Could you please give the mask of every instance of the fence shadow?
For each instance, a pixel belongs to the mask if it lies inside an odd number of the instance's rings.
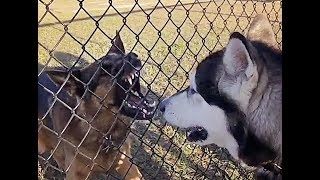
[[[55,58],[66,66],[69,67],[71,67],[75,64],[73,63],[77,63],[76,66],[79,67],[83,67],[89,65],[88,61],[83,58],[77,56],[70,53],[63,52],[59,51],[55,51],[53,54],[53,55]]]
[[[83,58],[79,58],[79,57],[70,53],[63,52],[59,51],[56,51],[52,53],[54,58],[50,61],[58,61],[59,64],[64,64],[62,65],[69,68],[72,67],[76,62],[76,67],[74,68],[83,67],[89,65],[88,61]],[[38,63],[38,73],[39,73],[46,68],[47,68],[45,64],[42,64]]]

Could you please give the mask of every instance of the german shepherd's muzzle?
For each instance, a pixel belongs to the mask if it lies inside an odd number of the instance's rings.
[[[136,54],[132,53],[126,54],[118,32],[114,43],[108,54],[97,61],[84,68],[67,71],[56,68],[51,70],[47,70],[38,77],[38,153],[51,152],[59,167],[65,171],[66,175],[66,179],[75,180],[90,178],[98,174],[109,172],[111,173],[116,172],[125,179],[141,179],[142,176],[137,167],[130,162],[130,140],[126,138],[130,131],[131,118],[140,119],[147,119],[152,118],[155,108],[155,103],[152,104],[146,100],[140,89],[139,71],[141,67],[141,62]]]

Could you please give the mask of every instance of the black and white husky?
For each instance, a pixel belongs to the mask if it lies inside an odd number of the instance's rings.
[[[194,73],[190,75],[190,86],[184,90],[177,93],[167,98],[161,102],[159,106],[164,118],[170,124],[185,129],[187,133],[187,137],[188,141],[201,145],[215,144],[219,146],[227,149],[232,156],[243,164],[254,166],[266,165],[272,163],[280,165],[282,162],[282,54],[281,50],[276,48],[277,44],[275,38],[271,25],[265,16],[261,15],[257,15],[252,22],[246,37],[237,32],[232,33],[226,47],[221,50],[211,54],[199,64]]]

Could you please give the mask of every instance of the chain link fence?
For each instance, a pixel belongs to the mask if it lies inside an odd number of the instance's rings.
[[[225,46],[231,32],[238,31],[245,34],[253,17],[259,13],[266,14],[272,24],[279,47],[282,48],[281,1],[251,1],[217,0],[213,1],[199,0],[108,0],[38,0],[38,77],[49,69],[59,68],[71,74],[72,70],[82,68],[90,64],[99,62],[108,52],[118,31],[121,37],[126,52],[134,52],[141,60],[141,69],[138,74],[143,92],[148,100],[158,102],[162,99],[186,87],[188,74],[209,54]],[[126,124],[128,135],[125,139],[133,139],[130,156],[121,150],[122,142],[116,150],[129,158],[130,163],[136,165],[145,179],[252,179],[253,175],[250,170],[242,168],[232,160],[226,150],[215,146],[200,147],[186,142],[184,133],[178,129],[164,124],[156,116],[150,120],[135,120]],[[56,134],[57,140],[56,146],[50,151],[38,154],[38,179],[63,179],[68,171],[73,168],[72,164],[78,154],[89,159],[85,163],[92,171],[94,166],[99,166],[99,162],[95,160],[100,152],[103,151],[103,141],[99,147],[99,151],[93,158],[87,155],[81,148],[93,129],[104,137],[106,133],[92,125],[93,121],[81,117],[77,112],[78,105],[68,108],[72,114],[66,126],[70,125],[75,117],[85,122],[88,130],[84,132],[79,144],[73,144],[63,136],[67,127],[61,132],[55,132],[44,121],[53,112],[47,111],[43,117],[38,117],[38,133],[47,130]],[[74,151],[69,164],[60,165],[55,161],[54,157],[58,150],[65,143],[70,143]],[[54,102],[51,108],[58,103],[69,106],[58,97],[61,90],[52,92],[39,82],[39,86],[47,90],[54,98]],[[97,179],[109,178],[122,179],[117,175],[111,172],[106,168],[104,173]],[[117,111],[112,111],[114,119],[125,121],[120,114],[122,104]],[[84,87],[88,87],[90,82],[82,82]],[[84,91],[94,95],[91,90]],[[113,160],[113,164],[121,161]],[[101,109],[96,109],[97,114]],[[114,80],[116,75],[112,75]]]

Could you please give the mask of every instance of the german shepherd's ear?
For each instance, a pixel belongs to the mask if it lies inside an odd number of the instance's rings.
[[[80,81],[81,81],[81,71],[79,70],[74,70],[70,72],[65,71],[61,70],[47,70],[46,72],[52,81],[59,86],[63,86],[64,89],[72,96],[76,95],[78,96],[82,96],[84,87]]]
[[[118,31],[116,31],[116,34],[114,42],[113,42],[111,47],[109,53],[113,53],[122,54],[120,53],[124,54],[125,52],[124,46],[122,41],[121,39]]]
[[[273,47],[277,47],[277,42],[271,25],[269,21],[266,16],[262,14],[257,14],[259,15],[256,15],[252,22],[251,22],[247,36],[248,39],[252,41],[256,41],[261,42]]]

